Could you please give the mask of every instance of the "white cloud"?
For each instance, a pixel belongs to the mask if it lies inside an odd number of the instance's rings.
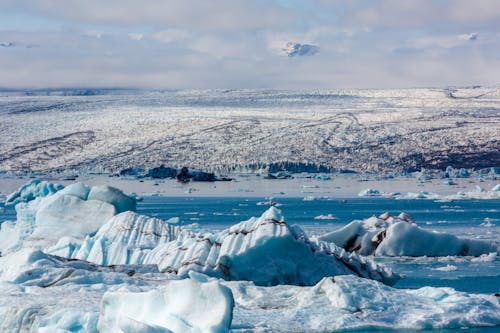
[[[141,33],[129,33],[128,36],[130,39],[138,41],[142,40],[144,37],[145,36]]]
[[[189,36],[189,32],[185,30],[179,29],[167,29],[159,31],[153,33],[152,37],[157,40],[163,43],[171,43],[171,42],[185,38]]]

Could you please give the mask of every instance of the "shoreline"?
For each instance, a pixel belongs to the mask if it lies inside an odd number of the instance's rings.
[[[381,195],[368,196],[372,198],[381,198],[394,197],[393,193],[401,193],[399,199],[411,199],[402,196],[412,193],[428,192],[432,195],[445,196],[452,196],[460,192],[470,192],[477,191],[477,186],[489,191],[500,182],[496,179],[479,179],[475,177],[453,179],[454,185],[447,184],[445,179],[433,179],[423,182],[413,177],[400,177],[380,179],[375,176],[368,176],[360,174],[328,174],[329,180],[321,180],[302,176],[286,179],[267,179],[253,175],[236,175],[233,181],[204,182],[194,181],[187,183],[181,183],[173,179],[142,179],[119,177],[113,177],[106,175],[82,175],[73,180],[67,180],[50,177],[37,177],[0,175],[0,196],[6,196],[33,179],[46,180],[66,186],[72,183],[81,182],[90,185],[107,185],[119,188],[127,193],[134,193],[141,196],[187,197],[267,197],[304,198],[312,200],[324,198],[343,198],[348,199],[359,198],[359,192],[370,188],[379,191]]]

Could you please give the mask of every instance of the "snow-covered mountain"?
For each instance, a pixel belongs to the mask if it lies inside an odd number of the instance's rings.
[[[328,91],[278,91],[268,90],[166,91],[136,92],[129,94],[107,92],[103,95],[87,96],[21,96],[15,93],[3,93],[0,97],[0,169],[13,171],[94,170],[118,171],[129,167],[186,166],[199,169],[228,171],[240,168],[284,161],[310,164],[340,170],[370,171],[407,170],[427,168],[500,166],[500,88],[472,88],[458,89],[342,90]]]

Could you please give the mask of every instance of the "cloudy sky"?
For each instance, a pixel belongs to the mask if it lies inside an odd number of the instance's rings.
[[[0,0],[0,87],[25,88],[71,87],[127,87],[181,89],[186,88],[369,88],[468,85],[496,85],[500,83],[500,1],[496,0],[309,0],[119,0]]]

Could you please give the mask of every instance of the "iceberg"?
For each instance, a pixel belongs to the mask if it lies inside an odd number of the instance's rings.
[[[21,202],[26,202],[31,201],[38,197],[45,197],[53,194],[62,189],[63,189],[63,185],[56,184],[46,181],[42,181],[35,179],[24,185],[14,192],[7,196],[5,203],[6,206],[12,205],[13,206]]]
[[[349,253],[332,243],[311,241],[300,228],[288,226],[278,209],[271,207],[261,217],[242,222],[216,234],[195,232],[159,219],[147,217],[133,212],[127,212],[116,215],[105,224],[92,236],[87,236],[81,243],[70,238],[63,238],[55,245],[46,249],[47,253],[91,262],[98,265],[121,265],[138,264],[157,265],[162,272],[176,275],[183,278],[193,271],[228,280],[250,280],[259,285],[293,284],[302,285],[312,285],[325,276],[341,274],[353,274],[379,280],[389,284],[395,283],[400,277],[388,269],[378,265],[354,253]]]
[[[311,286],[280,285],[276,286],[259,286],[250,281],[221,281],[191,271],[183,281],[174,275],[160,274],[155,266],[113,266],[105,267],[78,260],[69,260],[49,255],[35,249],[23,249],[0,258],[0,331],[55,332],[223,332],[230,330],[308,332],[338,331],[368,329],[429,329],[492,326],[500,325],[500,306],[498,298],[492,295],[462,293],[450,288],[395,289],[376,281],[358,277],[354,275],[328,276]]]
[[[198,233],[181,232],[176,240],[157,246],[145,255],[143,263],[157,264],[161,272],[174,273],[181,277],[187,276],[189,271],[193,271],[228,280],[245,280],[252,281],[258,285],[276,285],[280,284],[313,285],[326,276],[345,274],[352,274],[381,281],[388,284],[394,284],[400,277],[387,268],[378,265],[354,253],[349,253],[332,243],[310,240],[298,226],[289,226],[277,208],[271,207],[258,218],[253,218],[235,225],[215,235]]]
[[[54,245],[62,238],[84,239],[87,235],[94,233],[112,217],[118,213],[127,210],[135,210],[135,200],[127,196],[117,189],[107,186],[89,187],[81,183],[76,183],[47,196],[40,196],[28,202],[20,202],[15,206],[17,218],[16,223],[1,223],[0,228],[0,252],[4,254],[25,247],[47,248]]]
[[[236,303],[232,328],[241,328],[251,331],[310,332],[326,332],[345,331],[406,329],[419,330],[431,330],[447,328],[457,328],[500,325],[500,304],[498,298],[493,295],[467,294],[450,288],[425,287],[418,289],[398,289],[387,286],[379,282],[350,275],[326,277],[314,286],[308,287],[281,286],[271,287],[259,287],[250,283],[232,282],[228,284],[232,290]]]
[[[378,197],[382,196],[382,194],[379,190],[375,189],[364,189],[358,193],[358,196],[363,197]]]
[[[201,282],[194,279],[165,281],[158,289],[145,292],[134,293],[128,292],[109,292],[105,293],[102,300],[98,325],[99,332],[104,333],[129,332],[198,332],[217,333],[228,332],[231,324],[234,302],[231,290],[227,287],[222,285],[216,280]]]
[[[348,251],[356,252],[362,255],[401,256],[478,256],[492,252],[496,252],[498,248],[497,244],[479,240],[459,238],[450,234],[434,232],[420,228],[407,213],[401,213],[398,217],[393,217],[387,212],[378,217],[373,216],[364,220],[356,220],[337,230],[318,237],[320,241],[333,242]]]
[[[138,264],[142,263],[144,257],[151,249],[176,239],[183,229],[174,224],[170,224],[162,220],[135,213],[135,212],[128,211],[118,214],[110,219],[98,230],[94,236],[87,236],[77,249],[74,245],[73,251],[67,241],[63,240],[47,251],[50,253],[57,254],[62,250],[66,253],[68,257],[78,259],[89,261],[101,265],[119,265]]]

